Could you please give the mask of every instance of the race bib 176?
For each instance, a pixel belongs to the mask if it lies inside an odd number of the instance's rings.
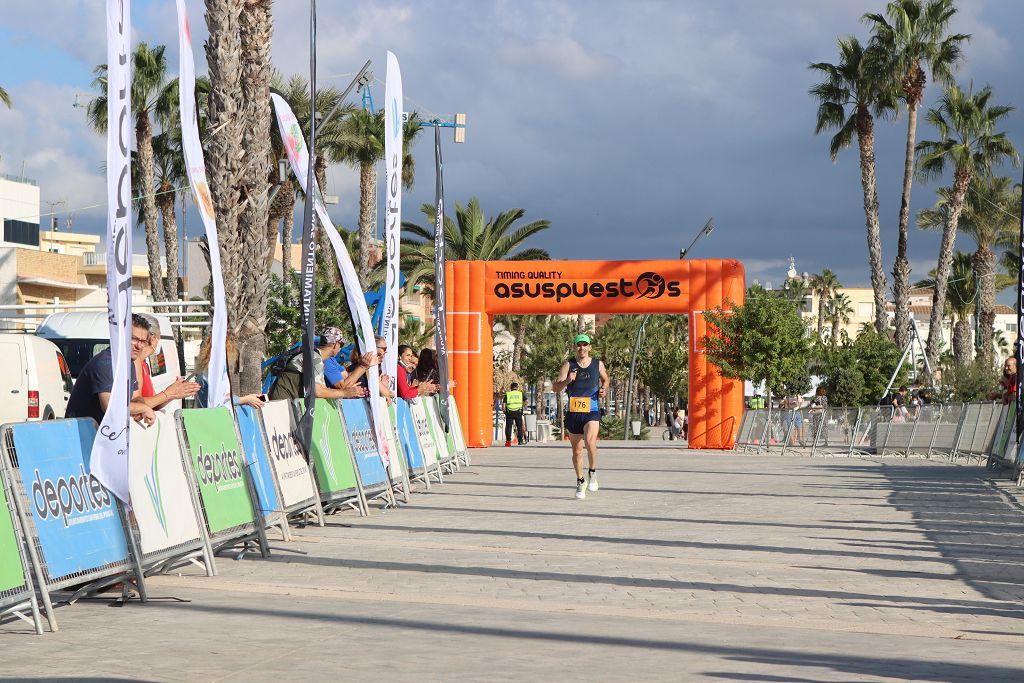
[[[592,411],[592,399],[588,397],[570,397],[569,404],[569,411],[572,413],[588,413]]]

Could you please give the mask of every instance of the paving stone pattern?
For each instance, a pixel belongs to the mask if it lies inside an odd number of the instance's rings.
[[[577,502],[566,446],[499,448],[472,452],[473,464],[399,510],[331,515],[325,528],[305,527],[289,545],[277,539],[271,560],[218,558],[219,576],[209,579],[193,569],[148,580],[153,602],[112,608],[108,595],[57,610],[62,631],[36,638],[18,623],[0,624],[0,676],[90,676],[148,680],[365,680],[372,676],[401,681],[691,681],[1024,681],[1024,510],[1009,485],[992,481],[981,468],[921,460],[776,457],[691,452],[672,447],[607,443],[603,450],[599,492]]]

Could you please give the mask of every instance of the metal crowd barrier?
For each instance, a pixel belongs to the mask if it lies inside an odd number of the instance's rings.
[[[877,456],[966,458],[1020,468],[1015,451],[1007,446],[1011,439],[1013,407],[995,402],[941,405],[935,404],[898,410],[891,406],[843,407],[786,409],[768,408],[745,411],[738,431],[735,449],[744,453],[821,456]]]

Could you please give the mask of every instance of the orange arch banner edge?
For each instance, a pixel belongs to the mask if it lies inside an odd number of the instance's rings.
[[[689,372],[690,448],[732,449],[743,411],[743,382],[722,377],[717,367],[707,361],[701,344],[706,331],[703,313],[721,306],[725,311],[744,302],[745,272],[739,260],[709,260],[595,261],[450,262],[446,265],[449,287],[446,296],[452,374],[467,446],[489,447],[493,425],[493,338],[491,322],[493,314],[664,313],[686,313],[690,319]]]

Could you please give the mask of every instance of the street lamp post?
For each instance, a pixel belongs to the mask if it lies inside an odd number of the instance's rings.
[[[642,320],[637,335],[636,343],[631,358],[629,377],[626,390],[624,420],[624,429],[623,440],[629,440],[633,389],[636,363],[641,346],[645,329],[651,315],[647,313]],[[713,218],[710,218],[685,249],[680,250],[679,259],[684,259],[689,254],[700,239],[712,233],[714,229]]]

